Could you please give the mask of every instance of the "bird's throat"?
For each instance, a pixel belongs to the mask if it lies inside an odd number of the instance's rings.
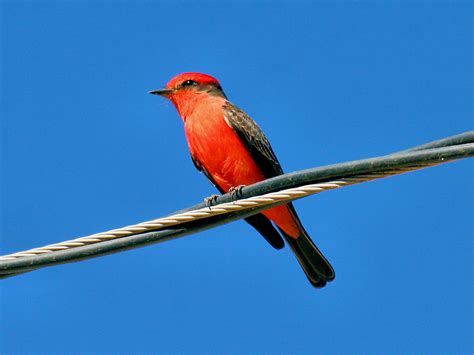
[[[190,92],[179,92],[174,95],[170,99],[175,106],[179,114],[184,122],[197,111],[207,110],[205,109],[214,103],[212,102],[217,99],[220,101],[223,99],[212,96],[205,92],[188,91]]]

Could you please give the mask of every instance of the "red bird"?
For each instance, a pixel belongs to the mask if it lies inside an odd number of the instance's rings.
[[[149,93],[166,97],[174,104],[184,123],[185,131],[192,159],[197,169],[203,172],[221,193],[226,193],[242,185],[249,185],[284,173],[265,135],[256,123],[243,111],[228,101],[218,80],[209,75],[198,73],[183,73],[170,80],[165,89],[155,90]],[[277,226],[296,256],[311,284],[316,287],[324,287],[327,281],[332,281],[335,276],[334,270],[312,241],[300,222],[292,203],[282,206],[276,207],[245,219],[252,226],[277,250],[285,246],[280,234],[270,221]]]

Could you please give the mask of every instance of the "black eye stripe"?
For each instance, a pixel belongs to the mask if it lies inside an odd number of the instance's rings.
[[[188,80],[184,81],[181,85],[183,87],[187,87],[199,85],[198,84],[196,81],[192,80]]]

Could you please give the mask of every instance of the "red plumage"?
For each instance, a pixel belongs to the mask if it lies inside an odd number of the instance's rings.
[[[185,131],[192,158],[198,168],[204,172],[214,185],[222,192],[227,192],[232,188],[241,185],[249,185],[280,174],[283,172],[275,155],[268,141],[256,123],[247,115],[228,101],[218,80],[209,75],[198,73],[184,73],[171,79],[165,89],[152,92],[167,97],[175,106],[184,122]],[[265,219],[268,218],[276,224],[295,253],[306,274],[314,286],[321,287],[334,278],[333,269],[308,236],[297,216],[291,203],[261,212],[265,215],[247,221],[270,241],[277,233]]]

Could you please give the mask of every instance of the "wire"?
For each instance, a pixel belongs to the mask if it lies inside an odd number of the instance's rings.
[[[314,194],[346,186],[369,181],[455,160],[474,156],[474,131],[450,137],[386,156],[344,163],[286,174],[243,188],[241,192],[242,199],[234,201],[230,193],[218,198],[215,205],[209,208],[202,203],[169,216],[80,238],[12,254],[0,256],[0,279],[48,266],[77,261],[173,239],[256,214],[263,210]]]

